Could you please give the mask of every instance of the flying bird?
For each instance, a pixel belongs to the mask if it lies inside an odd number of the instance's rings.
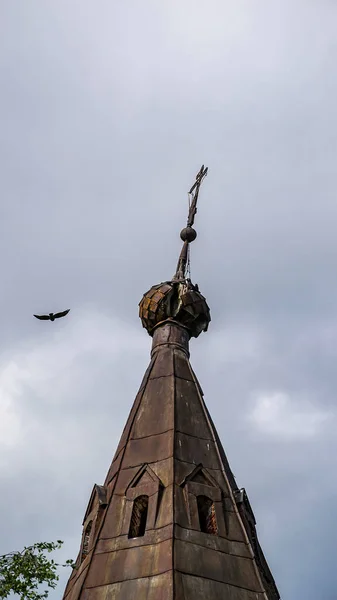
[[[70,309],[65,310],[65,311],[57,313],[50,313],[47,315],[35,315],[33,316],[40,320],[48,320],[53,321],[58,318],[64,317],[65,316],[69,313]]]

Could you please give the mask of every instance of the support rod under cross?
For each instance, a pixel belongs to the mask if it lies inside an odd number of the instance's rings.
[[[173,280],[184,280],[186,277],[186,269],[188,260],[189,248],[189,244],[194,241],[197,235],[193,227],[195,215],[197,211],[197,203],[200,186],[208,171],[208,167],[205,168],[203,164],[196,176],[196,180],[189,192],[189,195],[193,198],[190,205],[186,228],[181,231],[180,236],[184,243],[180,254],[175,275],[174,274]]]

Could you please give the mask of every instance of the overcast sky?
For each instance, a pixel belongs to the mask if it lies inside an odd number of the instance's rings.
[[[211,307],[212,321],[208,332],[191,342],[191,360],[238,483],[247,490],[257,521],[260,540],[283,600],[335,600],[337,584],[336,555],[337,515],[336,437],[337,343],[337,124],[337,4],[332,0],[134,0],[119,2],[105,0],[2,0],[0,4],[0,183],[1,321],[0,354],[0,507],[2,516],[0,554],[40,540],[65,540],[64,548],[57,558],[75,558],[79,549],[82,519],[94,483],[102,484],[149,359],[151,340],[138,319],[138,303],[145,290],[173,275],[180,247],[179,233],[187,217],[187,192],[203,162],[210,168],[202,188],[196,222],[198,237],[191,249],[192,275]],[[32,314],[72,308],[67,318],[54,323],[36,321]],[[50,600],[60,600],[70,571],[66,571]]]

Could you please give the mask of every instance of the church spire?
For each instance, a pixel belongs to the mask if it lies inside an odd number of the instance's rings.
[[[238,487],[216,430],[205,403],[200,385],[189,361],[189,339],[207,330],[211,315],[206,300],[186,276],[187,252],[192,235],[187,233],[176,275],[172,280],[153,287],[143,296],[139,307],[142,323],[152,338],[151,360],[132,407],[115,454],[103,485],[94,486],[83,521],[82,539],[76,565],[68,582],[63,600],[279,600],[278,592],[258,541],[254,515],[244,489]],[[187,228],[192,228],[201,179],[208,171],[202,169],[197,176]]]

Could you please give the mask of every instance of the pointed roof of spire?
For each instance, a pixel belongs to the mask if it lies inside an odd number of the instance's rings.
[[[184,277],[152,288],[140,302],[140,314],[144,325],[153,338],[150,362],[133,405],[103,486],[94,487],[84,518],[82,540],[76,566],[68,582],[63,600],[203,600],[208,597],[214,600],[278,600],[279,595],[257,539],[254,517],[245,490],[238,488],[214,425],[205,404],[201,388],[189,362],[189,339],[207,328],[210,318],[206,301]],[[177,273],[186,275],[183,262],[178,263]]]

